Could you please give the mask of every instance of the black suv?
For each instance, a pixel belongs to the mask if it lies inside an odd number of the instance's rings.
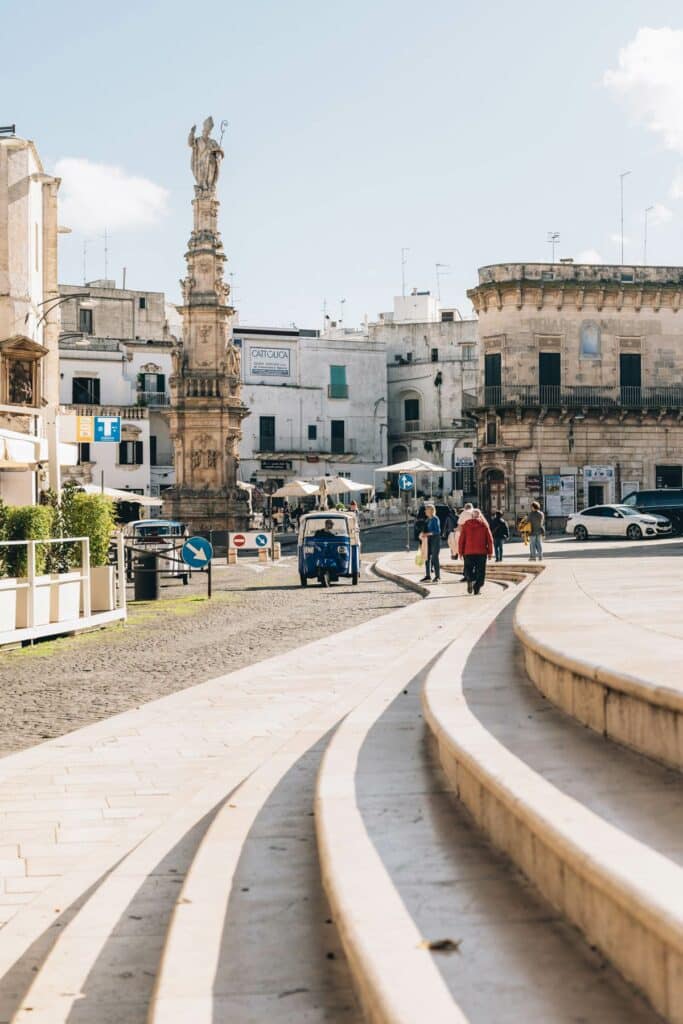
[[[647,490],[632,492],[622,499],[621,504],[634,508],[641,512],[662,515],[670,520],[673,534],[683,534],[683,488],[664,488],[655,490]]]
[[[457,520],[457,512],[450,509],[448,505],[435,503],[436,514],[440,522],[442,539],[447,540],[447,533],[445,529],[447,518],[452,511]],[[415,520],[413,532],[415,540],[419,540],[420,533],[424,531],[426,524],[425,503],[422,503],[418,510],[417,516]]]

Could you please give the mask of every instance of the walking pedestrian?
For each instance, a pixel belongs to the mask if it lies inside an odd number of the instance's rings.
[[[464,506],[458,517],[457,527],[454,534],[453,543],[453,547],[456,553],[459,549],[459,539],[462,527],[465,522],[472,517],[473,507],[473,503],[467,502]],[[466,577],[464,573],[460,581],[465,581]]]
[[[545,535],[545,517],[540,505],[537,501],[532,501],[528,519],[531,528],[530,535],[530,561],[543,561],[543,556],[542,539]]]
[[[436,584],[440,583],[440,561],[441,527],[440,521],[436,513],[435,505],[431,503],[425,503],[425,509],[426,521],[424,530],[420,535],[421,539],[427,539],[427,557],[425,563],[425,575],[420,582],[432,582],[431,574],[433,574],[433,582]]]
[[[463,559],[468,593],[478,595],[484,586],[486,571],[486,560],[493,555],[493,540],[490,528],[479,509],[473,509],[471,517],[461,526],[459,540],[459,553]]]
[[[509,539],[509,529],[501,510],[496,510],[493,514],[491,525],[491,531],[494,545],[495,561],[499,562],[503,560],[503,543]]]
[[[443,526],[443,533],[446,538],[451,555],[452,560],[457,560],[457,541],[455,535],[457,527],[458,516],[456,511],[450,507]]]

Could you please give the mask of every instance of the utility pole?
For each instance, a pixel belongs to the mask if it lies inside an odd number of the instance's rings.
[[[407,254],[410,250],[406,247],[401,248],[401,263],[402,285],[402,297],[405,298],[405,267],[407,263]]]
[[[551,245],[551,249],[552,255],[551,260],[554,265],[555,261],[555,249],[560,240],[560,232],[556,231],[549,231],[547,234],[547,242]]]
[[[624,263],[624,180],[626,176],[630,175],[631,171],[621,172],[619,176],[620,180],[620,260],[622,267]]]
[[[437,296],[439,304],[441,303],[440,278],[450,271],[450,265],[443,264],[438,262],[435,264],[436,272]]]
[[[651,205],[644,210],[644,227],[643,250],[643,265],[647,266],[647,250],[648,228],[648,219],[649,213],[653,211],[654,207]]]

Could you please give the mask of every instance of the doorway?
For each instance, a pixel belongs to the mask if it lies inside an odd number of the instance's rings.
[[[498,469],[491,469],[486,475],[484,485],[483,502],[485,514],[490,517],[493,511],[498,510],[505,511],[507,502],[506,499],[506,482],[504,472]]]
[[[592,483],[588,485],[588,506],[600,505],[604,503],[604,485]]]
[[[544,405],[558,403],[560,399],[561,373],[561,352],[539,352],[539,393],[540,403]]]
[[[620,377],[621,403],[627,405],[638,404],[641,399],[641,355],[632,353],[620,353]]]

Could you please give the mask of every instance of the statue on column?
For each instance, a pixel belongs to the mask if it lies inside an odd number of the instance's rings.
[[[224,151],[216,140],[209,136],[214,126],[213,118],[209,116],[204,122],[201,136],[196,136],[196,125],[193,125],[188,138],[188,144],[192,150],[191,166],[197,189],[201,191],[210,191],[215,189],[220,171],[220,162],[224,156]]]

